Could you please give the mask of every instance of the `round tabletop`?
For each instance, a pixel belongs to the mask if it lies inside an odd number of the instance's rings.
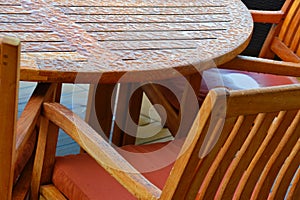
[[[1,34],[20,38],[22,43],[21,66],[21,80],[33,81],[76,82],[93,82],[95,75],[101,75],[101,81],[109,83],[115,82],[127,73],[127,81],[140,81],[165,78],[175,76],[174,70],[184,75],[190,75],[194,69],[201,70],[202,64],[211,61],[217,66],[230,60],[243,51],[249,42],[253,27],[253,22],[250,12],[240,0],[158,0],[144,1],[140,0],[130,1],[107,0],[103,1],[91,0],[82,1],[76,0],[63,0],[57,1],[53,0],[37,1],[23,1],[7,0],[0,7]]]

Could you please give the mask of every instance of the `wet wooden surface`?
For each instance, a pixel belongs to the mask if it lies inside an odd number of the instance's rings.
[[[21,79],[33,81],[84,82],[86,83],[97,81],[101,75],[102,82],[112,83],[118,81],[122,75],[127,74],[123,81],[138,81],[165,78],[174,76],[173,69],[175,68],[184,75],[191,73],[190,69],[196,66],[197,70],[201,70],[201,63],[212,59],[217,65],[228,61],[242,51],[248,43],[253,27],[252,19],[250,13],[240,0],[203,0],[193,1],[175,0],[129,1],[107,0],[103,1],[89,0],[84,1],[74,0],[46,0],[42,1],[0,0],[0,34],[12,36],[20,38],[22,42]]]

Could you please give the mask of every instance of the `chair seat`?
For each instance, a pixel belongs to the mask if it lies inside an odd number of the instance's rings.
[[[236,70],[218,69],[209,69],[204,72],[203,76],[200,90],[197,95],[200,104],[202,103],[209,90],[210,89],[218,87],[225,87],[231,90],[246,89],[250,89],[262,87],[274,86],[291,84],[295,84],[300,82],[294,77],[282,76],[269,74],[250,72],[240,71]],[[173,87],[169,90],[164,87],[160,87],[160,89],[164,95],[166,99],[170,102],[172,106],[179,110],[180,104],[176,97],[172,93],[176,93],[177,97],[181,97],[183,93],[184,87],[186,81],[181,78],[173,78],[175,79],[164,80],[169,83],[163,85],[168,85]]]
[[[113,199],[137,199],[129,193],[123,186],[112,177],[92,158],[87,154],[79,154],[77,155],[72,155],[61,157],[57,157],[52,178],[53,184],[69,199],[75,200],[78,199],[83,200],[87,199],[91,200],[106,199],[104,200]],[[130,145],[122,147],[121,154],[136,168],[141,170],[144,167],[150,166],[154,163],[149,160],[149,156],[157,157],[162,162],[166,161],[170,154],[175,154],[180,148],[175,145],[170,143],[158,143],[138,146]],[[173,161],[162,165],[164,167],[151,170],[145,170],[142,173],[147,179],[159,188],[162,189],[173,165]],[[154,156],[150,153],[166,147],[169,146],[164,153],[159,153]],[[136,158],[136,154],[142,155],[138,158]],[[135,155],[131,157],[131,152]]]

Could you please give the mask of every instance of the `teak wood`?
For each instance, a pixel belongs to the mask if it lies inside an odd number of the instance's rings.
[[[100,77],[103,83],[116,83],[126,74],[128,75],[120,81],[127,82],[135,82],[160,79],[175,76],[171,73],[175,68],[183,74],[191,74],[190,69],[208,59],[213,59],[217,64],[221,64],[232,59],[244,49],[249,41],[253,26],[251,15],[245,5],[239,0],[229,0],[208,1],[204,0],[192,1],[176,0],[167,2],[163,0],[145,1],[130,1],[106,0],[102,1],[90,0],[82,2],[76,0],[46,1],[37,1],[33,3],[25,1],[6,1],[2,0],[0,20],[1,26],[1,34],[19,38],[23,42],[21,64],[21,80],[32,81],[55,82],[97,83]]]
[[[181,74],[186,75],[192,74],[196,70],[202,70],[202,62],[213,59],[216,64],[222,64],[230,60],[243,51],[249,42],[253,26],[251,15],[245,5],[239,0],[227,1],[229,0],[208,1],[204,0],[192,1],[177,0],[173,1],[158,0],[150,1],[106,1],[89,0],[82,2],[74,0],[48,1],[35,1],[34,3],[25,1],[2,1],[0,20],[1,28],[1,34],[20,38],[23,43],[21,62],[21,80],[32,81],[70,83],[87,83],[102,84],[101,88],[108,91],[118,82],[126,84],[122,88],[132,88],[131,83],[150,81],[173,77]],[[94,119],[105,129],[114,122],[102,113],[112,113],[111,108],[107,106],[94,112],[92,99],[88,109],[90,114],[87,118]],[[126,143],[135,140],[131,137],[114,134],[119,139],[116,143]],[[113,99],[103,99],[114,95],[94,94],[97,99],[100,95],[103,101],[95,104],[103,105],[107,102],[113,102]],[[115,130],[106,132],[106,136],[111,132],[120,132],[119,127]],[[130,105],[125,105],[122,110],[133,107]],[[135,115],[132,120],[136,121],[139,115]],[[132,102],[142,103],[137,101],[139,97]],[[131,113],[138,113],[137,109]],[[121,101],[120,106],[125,104]]]
[[[225,64],[218,65],[219,71],[219,75],[215,74],[215,79],[223,82],[222,86],[232,89],[230,85],[226,85],[226,79],[223,73],[225,74],[229,71],[221,71],[224,69],[237,70],[228,73],[252,72],[266,73],[270,74],[299,77],[300,75],[300,27],[300,0],[287,0],[280,11],[261,11],[251,10],[251,12],[254,22],[263,23],[271,23],[273,25],[268,35],[260,52],[259,58],[240,55]],[[180,120],[183,118],[179,114],[185,109],[181,108],[185,105],[177,105],[178,102],[174,96],[166,95],[166,89],[158,87],[153,90],[153,86],[145,86],[143,89],[153,104],[160,103],[166,108],[168,119],[167,117],[166,125],[174,135],[178,132],[178,128],[181,124]],[[276,77],[272,78],[260,76],[261,82],[266,82],[268,86],[273,85],[278,85],[276,82]],[[199,97],[199,105],[203,100],[202,96],[206,94],[202,90],[195,90],[195,92]],[[172,88],[179,88],[182,86],[175,86],[182,84],[181,81],[173,81],[174,87]],[[294,83],[298,81],[294,77],[293,81],[285,81],[287,82]],[[181,89],[174,89],[178,94]],[[281,61],[275,58],[275,56],[279,57]]]
[[[46,119],[41,126],[47,126],[49,120],[67,132],[92,158],[96,160],[99,166],[89,170],[104,170],[109,173],[112,179],[116,179],[122,186],[114,188],[114,194],[119,194],[120,187],[124,187],[138,199],[257,199],[282,199],[286,196],[290,199],[296,199],[300,194],[299,172],[300,156],[300,84],[295,85],[277,86],[249,90],[231,91],[223,88],[219,88],[211,90],[203,103],[191,129],[186,137],[176,160],[163,188],[159,188],[147,179],[129,162],[114,148],[85,122],[65,107],[57,103],[43,103],[43,118]],[[80,190],[80,186],[60,185],[41,185],[40,192],[42,199],[55,199],[59,197],[63,197],[58,188],[69,188],[67,193],[62,193],[66,198],[75,199],[83,197],[72,196],[73,191]],[[37,148],[44,153],[47,130],[41,127],[39,141],[42,148]],[[98,178],[96,185],[103,186],[110,183]],[[36,157],[36,169],[40,168],[43,159]],[[72,164],[68,167],[81,169],[82,162],[77,162],[78,167]],[[97,197],[103,197],[100,189]],[[70,181],[67,183],[72,183],[73,177],[69,177]],[[138,148],[131,144],[130,148]],[[39,185],[33,185],[37,190]],[[74,159],[81,154],[71,157]],[[155,178],[161,178],[158,174]],[[146,145],[144,149],[150,147]],[[149,163],[153,162],[149,159]]]
[[[15,38],[3,37],[0,42],[0,92],[1,96],[0,100],[1,104],[0,115],[0,158],[1,162],[0,167],[0,199],[10,200],[11,199],[26,199],[28,194],[30,185],[33,160],[33,154],[35,147],[37,135],[37,126],[42,104],[45,100],[51,100],[56,88],[56,85],[44,84],[39,84],[30,98],[20,117],[17,120],[18,106],[18,92],[20,71],[19,67],[20,57],[20,41]]]
[[[274,17],[274,21],[270,20],[269,22],[274,24],[273,25],[260,52],[259,58],[256,59],[254,58],[243,56],[239,56],[231,61],[225,64],[220,66],[222,68],[249,71],[278,74],[276,75],[300,76],[299,70],[300,66],[300,21],[300,0],[287,0],[280,11],[281,20],[277,21]],[[264,58],[274,59],[275,56],[277,56],[283,61],[278,61],[263,59]],[[253,18],[255,19],[258,13],[259,12],[253,12]],[[273,13],[271,10],[267,13]]]

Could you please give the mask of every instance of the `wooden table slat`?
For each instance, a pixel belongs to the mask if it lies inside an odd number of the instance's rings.
[[[144,7],[140,6],[138,7],[61,7],[64,13],[68,15],[86,15],[90,16],[97,15],[118,15],[116,16],[122,15],[131,15],[129,16],[136,15],[159,15],[157,16],[164,15],[197,15],[195,16],[210,14],[217,15],[228,14],[225,6],[213,7],[199,7],[195,6],[185,7]]]
[[[219,22],[227,22],[231,20],[231,17],[227,14],[221,14],[212,16],[202,15],[146,15],[148,16],[142,15],[130,15],[132,16],[124,15],[69,15],[69,19],[74,21],[77,23],[109,23],[107,24],[114,23],[196,23]]]
[[[26,15],[31,13],[31,12],[24,10],[25,9],[21,6],[16,4],[17,5],[3,5],[3,3],[0,3],[0,13],[7,14],[11,15],[20,14]]]
[[[161,40],[188,40],[193,39],[197,40],[202,39],[211,39],[216,38],[214,34],[222,34],[222,31],[213,31],[215,32],[201,31],[198,30],[194,31],[176,31],[160,32],[156,31],[140,32],[91,32],[90,34],[94,36],[97,40],[102,41],[141,41],[146,40],[144,41],[150,40],[154,41]]]
[[[108,24],[94,23],[87,23],[81,24],[81,27],[88,31],[110,32],[131,31],[135,32],[148,31],[157,31],[161,32],[176,31],[207,31],[224,30],[222,23],[224,23],[225,22],[203,23],[183,23],[185,24],[179,23],[126,23],[121,23],[117,22],[119,23]]]
[[[232,0],[227,0],[217,1],[213,0],[199,1],[192,1],[172,0],[168,0],[160,1],[162,0],[140,1],[116,1],[104,0],[100,1],[96,0],[88,0],[84,1],[78,0],[52,0],[52,2],[56,2],[54,4],[58,6],[69,6],[100,7],[168,7],[191,7],[195,6],[202,7],[222,7],[231,3],[233,3]]]
[[[47,32],[52,31],[50,27],[43,26],[41,23],[35,24],[37,23],[15,23],[11,22],[13,23],[0,23],[0,28],[1,26],[0,32]]]
[[[6,36],[15,37],[19,38],[22,42],[39,42],[37,41],[43,42],[47,41],[48,42],[62,42],[64,41],[58,34],[51,31],[49,32],[17,32],[1,33],[2,36]]]
[[[21,1],[19,0],[0,0],[0,6],[11,6],[16,5],[16,6],[21,4]]]
[[[32,18],[32,17],[29,13],[15,14],[1,14],[1,10],[0,12],[0,23],[30,23],[34,24],[35,23],[41,23],[41,21],[40,19]]]
[[[68,52],[75,52],[76,50],[76,48],[69,46],[71,45],[65,42],[52,42],[44,41],[46,42],[41,42],[37,41],[39,42],[23,42],[22,45],[22,49],[21,47],[22,52],[63,52],[61,51]]]

